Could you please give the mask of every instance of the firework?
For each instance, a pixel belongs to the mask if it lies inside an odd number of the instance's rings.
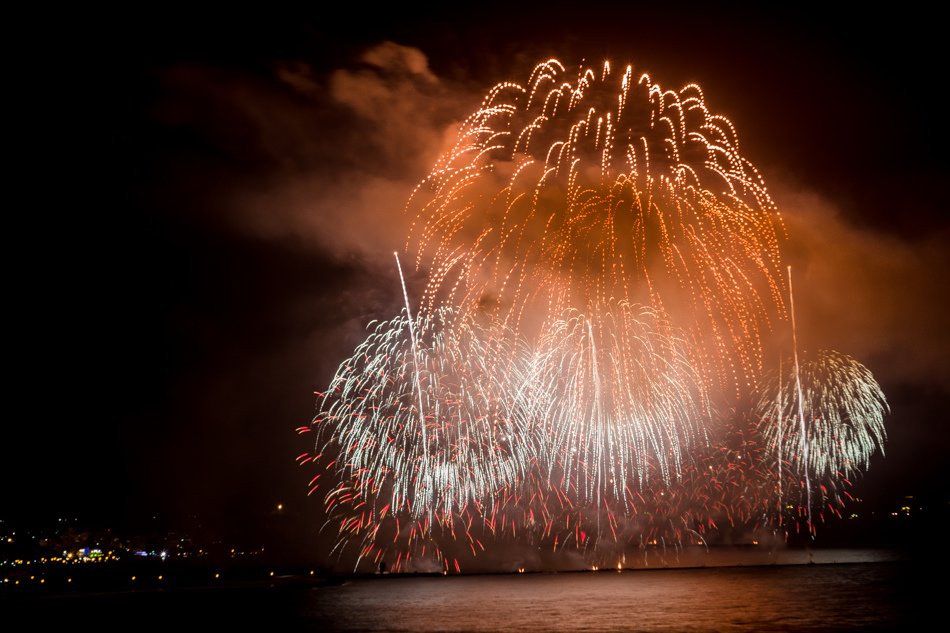
[[[612,304],[598,304],[588,315],[572,311],[555,323],[540,344],[531,379],[537,391],[534,401],[525,407],[527,419],[539,421],[544,444],[538,449],[549,477],[577,499],[580,504],[597,503],[603,496],[626,502],[630,488],[642,489],[653,477],[667,483],[679,472],[684,458],[703,435],[708,409],[698,375],[691,365],[683,335],[654,310],[621,302]]]
[[[526,373],[524,345],[504,330],[484,330],[468,319],[460,327],[450,312],[443,310],[431,316],[420,316],[415,324],[417,353],[411,343],[408,318],[401,317],[379,324],[349,360],[342,364],[321,403],[324,413],[316,423],[318,453],[338,451],[341,475],[362,497],[396,512],[407,509],[416,520],[426,513],[444,514],[462,510],[469,504],[486,502],[497,489],[514,484],[533,456],[513,413],[513,402]]]
[[[707,110],[701,89],[693,83],[676,92],[662,89],[645,74],[636,79],[630,66],[617,77],[606,63],[602,71],[580,70],[573,82],[556,59],[538,65],[525,86],[503,82],[490,91],[479,110],[463,124],[455,148],[442,157],[410,201],[410,210],[419,209],[410,242],[418,245],[417,265],[431,271],[423,303],[430,308],[440,305],[460,306],[462,314],[493,301],[503,321],[518,331],[526,328],[530,314],[540,313],[544,325],[551,325],[568,309],[582,310],[611,299],[652,305],[674,316],[700,344],[695,347],[708,383],[756,375],[760,367],[760,332],[783,307],[776,210],[757,171],[738,151],[738,140],[730,121]]]
[[[805,355],[800,367],[801,397],[800,408],[794,363],[790,360],[784,364],[780,373],[766,381],[758,408],[761,419],[760,432],[774,450],[781,446],[781,459],[787,463],[802,466],[813,476],[849,477],[868,466],[871,455],[879,448],[882,452],[886,436],[883,419],[889,410],[884,394],[868,369],[849,356],[833,351],[818,350],[817,354]],[[803,411],[804,421],[799,419],[799,411]]]
[[[310,487],[323,495],[340,551],[355,545],[360,560],[408,570],[410,559],[447,571],[459,569],[459,555],[474,556],[489,542],[517,543],[546,551],[583,550],[597,565],[637,548],[705,542],[712,532],[788,529],[805,521],[812,533],[812,483],[817,484],[822,507],[838,513],[843,487],[883,447],[886,401],[870,371],[836,351],[788,362],[762,386],[761,338],[776,320],[791,316],[795,350],[794,310],[786,316],[779,250],[782,229],[777,210],[755,168],[739,152],[738,138],[729,119],[710,113],[698,85],[665,91],[645,75],[581,69],[572,77],[557,60],[539,63],[525,85],[499,83],[461,127],[457,142],[413,193],[408,208],[417,215],[407,245],[430,276],[418,309],[413,309],[403,280],[404,315],[379,324],[339,369],[319,404],[321,415],[301,432],[316,432],[315,451],[300,458],[323,468]],[[752,391],[764,394],[735,420],[714,414],[710,401]]]

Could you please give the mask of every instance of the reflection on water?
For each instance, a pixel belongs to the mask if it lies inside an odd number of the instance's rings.
[[[25,611],[20,620],[54,631],[65,625],[74,628],[78,618],[96,622],[97,630],[126,630],[147,625],[148,630],[201,629],[247,631],[318,631],[330,633],[421,631],[469,632],[680,631],[768,631],[933,630],[924,611],[936,612],[942,605],[944,584],[935,574],[940,565],[903,562],[681,569],[468,576],[380,576],[351,579],[339,585],[321,586],[299,582],[286,584],[196,588],[63,597],[0,604],[0,612]]]
[[[586,573],[430,578],[383,578],[351,581],[342,586],[311,591],[303,617],[324,630],[345,631],[740,631],[892,630],[915,621],[913,602],[906,594],[907,586],[902,583],[904,565],[876,564],[641,571],[626,573]]]

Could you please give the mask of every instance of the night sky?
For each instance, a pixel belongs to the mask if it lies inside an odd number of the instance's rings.
[[[456,14],[358,7],[333,17],[315,5],[303,11],[206,15],[166,12],[65,16],[60,27],[36,34],[14,120],[21,161],[12,184],[28,191],[7,213],[15,218],[13,271],[12,388],[2,513],[6,516],[76,514],[119,522],[140,514],[242,517],[283,505],[299,513],[318,512],[320,500],[305,497],[310,474],[293,461],[312,447],[293,431],[315,415],[315,396],[362,338],[367,321],[397,314],[402,301],[392,253],[404,249],[410,218],[403,211],[407,197],[490,87],[503,80],[524,82],[535,63],[555,56],[566,64],[630,63],[667,89],[698,82],[709,108],[734,122],[743,154],[761,171],[789,233],[782,255],[794,269],[800,346],[840,350],[870,367],[892,406],[886,457],[876,456],[857,489],[883,501],[904,494],[945,494],[950,343],[947,115],[941,92],[945,58],[937,16],[703,9],[667,11],[547,3],[534,12],[478,4]],[[419,273],[410,279],[410,294],[425,280]]]

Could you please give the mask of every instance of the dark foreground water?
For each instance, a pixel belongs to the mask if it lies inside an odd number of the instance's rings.
[[[97,630],[159,629],[258,630],[349,632],[378,631],[522,631],[536,633],[551,631],[776,631],[927,630],[933,626],[924,612],[942,610],[936,591],[947,583],[913,563],[895,563],[644,570],[615,572],[428,577],[383,576],[350,580],[334,586],[289,585],[169,590],[37,599],[15,605],[36,626],[93,621]]]

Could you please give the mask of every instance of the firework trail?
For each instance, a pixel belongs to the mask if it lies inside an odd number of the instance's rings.
[[[618,77],[606,63],[602,71],[581,70],[572,84],[561,62],[553,60],[537,65],[525,86],[503,82],[490,91],[479,110],[463,124],[455,148],[443,156],[410,200],[409,209],[419,211],[409,242],[418,246],[417,265],[431,271],[423,303],[429,309],[441,305],[458,306],[464,314],[492,300],[504,322],[515,330],[529,329],[530,314],[538,312],[548,327],[569,309],[582,310],[611,299],[648,304],[674,316],[692,335],[706,382],[746,381],[760,372],[760,333],[783,308],[777,212],[757,171],[739,152],[737,136],[730,121],[707,110],[701,89],[693,83],[676,92],[662,89],[645,74],[636,79],[630,66]]]
[[[801,409],[804,413],[804,425],[798,418],[799,404],[794,363],[790,360],[784,364],[780,373],[770,377],[764,384],[758,410],[761,420],[759,431],[773,451],[781,442],[784,462],[805,468],[805,473],[818,477],[851,477],[857,472],[868,467],[871,455],[879,448],[882,452],[886,436],[883,419],[889,408],[882,390],[868,369],[849,356],[833,351],[818,350],[817,354],[804,354],[800,369],[802,397]],[[803,447],[807,447],[808,459],[805,463]],[[775,404],[780,398],[782,403],[781,412]]]

